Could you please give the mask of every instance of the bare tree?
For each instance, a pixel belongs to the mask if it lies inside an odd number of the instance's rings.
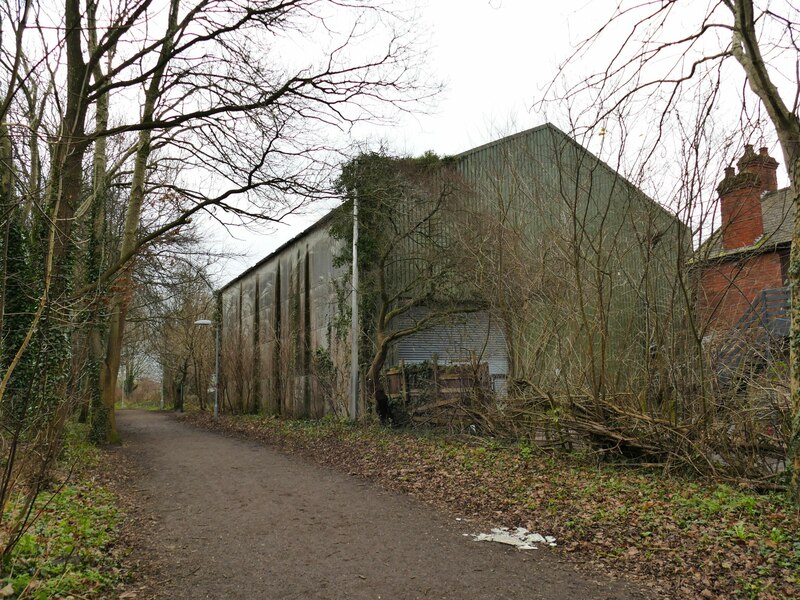
[[[202,327],[195,325],[195,321],[208,317],[213,307],[213,296],[199,273],[187,274],[187,278],[174,289],[174,297],[165,300],[158,318],[157,337],[159,344],[157,359],[161,367],[166,401],[170,402],[174,409],[182,411],[186,400],[190,395],[196,397],[201,410],[205,407],[214,359],[214,344],[213,333]]]
[[[20,12],[7,5],[9,16],[18,13],[13,46],[3,47],[10,76],[3,110],[20,110],[36,99],[31,81],[49,80],[57,91],[63,82],[68,93],[49,97],[55,126],[46,196],[35,201],[36,206],[54,213],[52,220],[42,219],[44,231],[53,222],[52,281],[56,287],[48,292],[48,301],[63,305],[115,279],[109,315],[109,330],[101,377],[105,391],[106,439],[114,438],[111,402],[124,327],[129,262],[142,246],[189,221],[192,215],[218,208],[247,220],[279,219],[308,198],[325,195],[326,166],[333,147],[319,131],[349,125],[364,118],[373,118],[387,105],[399,106],[420,96],[420,89],[410,76],[413,51],[410,26],[380,5],[319,0],[237,3],[220,0],[174,1],[165,15],[148,0],[129,4],[121,11],[97,2],[89,2],[84,12],[78,1],[65,2],[63,37],[39,36],[40,14],[34,27],[28,27],[29,4]],[[70,262],[75,216],[83,213],[83,155],[95,143],[94,198],[100,198],[108,186],[130,186],[125,222],[115,257],[88,269],[85,285],[67,285],[62,263]],[[180,210],[144,233],[139,228],[147,194],[175,197]],[[291,36],[309,46],[309,62],[284,65],[274,63],[274,48]],[[384,30],[386,46],[374,53],[364,52],[364,61],[352,60],[350,51],[364,33]],[[106,163],[106,142],[130,132],[138,132],[138,138],[113,166]],[[153,186],[152,173],[169,162],[184,165],[185,177]],[[140,97],[143,111],[137,117],[109,106],[109,98]],[[93,223],[102,223],[104,215],[92,207]],[[93,132],[86,120],[96,114]],[[23,49],[28,48],[32,58],[26,60]],[[334,20],[328,8],[337,8]]]
[[[101,440],[114,441],[113,403],[127,312],[136,287],[137,257],[146,251],[156,253],[173,233],[201,215],[228,223],[279,220],[305,201],[330,194],[330,164],[339,146],[334,137],[361,119],[382,118],[427,94],[414,79],[415,46],[412,24],[375,2],[326,0],[174,0],[167,11],[153,0],[126,2],[65,0],[62,4],[0,1],[0,221],[3,230],[0,334],[0,417],[13,433],[13,444],[3,446],[5,471],[0,500],[4,504],[22,472],[14,462],[22,451],[33,460],[30,505],[57,450],[63,423],[77,403],[70,381],[70,364],[89,372],[89,413]],[[307,47],[307,56],[282,62],[284,43]],[[78,334],[88,341],[87,360],[72,351]],[[371,44],[358,47],[367,34]]]
[[[689,152],[698,156],[708,141],[701,127],[695,145],[679,147],[672,135],[685,113],[696,113],[704,124],[716,110],[727,109],[740,116],[735,126],[764,133],[773,130],[781,148],[790,183],[792,202],[796,208],[800,199],[800,119],[798,112],[800,81],[797,68],[800,13],[792,2],[755,3],[751,0],[721,0],[703,6],[679,5],[674,2],[621,3],[597,31],[586,39],[563,66],[562,73],[569,75],[569,69],[607,43],[613,47],[603,70],[550,96],[586,108],[576,132],[592,135],[602,133],[622,147],[629,132],[641,130],[641,143],[634,149],[641,160],[627,163],[628,169],[642,172],[657,169],[656,160],[665,150],[672,155]],[[792,463],[792,495],[800,502],[800,297],[793,293],[791,343],[793,424],[791,445]],[[795,286],[800,276],[800,260],[797,243],[800,239],[800,220],[796,220],[790,272],[791,286]],[[741,93],[745,80],[752,93]],[[701,94],[710,100],[698,103]]]

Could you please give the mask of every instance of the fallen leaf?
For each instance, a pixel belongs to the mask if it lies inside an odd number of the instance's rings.
[[[14,590],[13,586],[9,582],[4,588],[0,589],[0,597],[8,597],[13,595],[14,594]]]

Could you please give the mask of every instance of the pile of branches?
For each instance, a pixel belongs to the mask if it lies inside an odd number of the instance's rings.
[[[517,385],[504,397],[482,396],[480,402],[470,401],[471,420],[486,434],[520,440],[546,447],[589,452],[604,460],[611,460],[672,471],[690,472],[759,489],[782,489],[790,429],[788,390],[751,385],[746,393],[718,393],[702,402],[697,401],[688,406],[655,407],[630,394],[619,394],[600,397],[590,395],[535,393],[532,388]]]

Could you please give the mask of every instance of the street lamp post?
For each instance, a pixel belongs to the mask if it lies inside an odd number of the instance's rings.
[[[204,326],[213,326],[215,330],[215,373],[213,419],[217,420],[219,416],[219,387],[220,345],[220,330],[219,323],[206,319],[195,320],[195,325]]]

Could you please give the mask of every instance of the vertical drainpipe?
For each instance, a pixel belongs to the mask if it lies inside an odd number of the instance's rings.
[[[220,393],[220,348],[221,326],[221,320],[218,320],[215,328],[215,379],[214,394],[213,417],[215,421],[219,419]]]
[[[282,300],[281,281],[281,270],[280,261],[278,261],[274,278],[274,325],[273,368],[272,372],[273,388],[273,397],[271,403],[273,408],[274,414],[279,415],[283,414],[282,381],[282,341],[281,304]]]
[[[306,416],[313,417],[318,415],[312,406],[312,388],[311,384],[313,368],[312,364],[311,339],[311,281],[310,274],[311,270],[309,249],[307,244],[304,258],[303,309],[302,321],[303,325],[302,339],[303,385],[303,394],[304,412]]]

